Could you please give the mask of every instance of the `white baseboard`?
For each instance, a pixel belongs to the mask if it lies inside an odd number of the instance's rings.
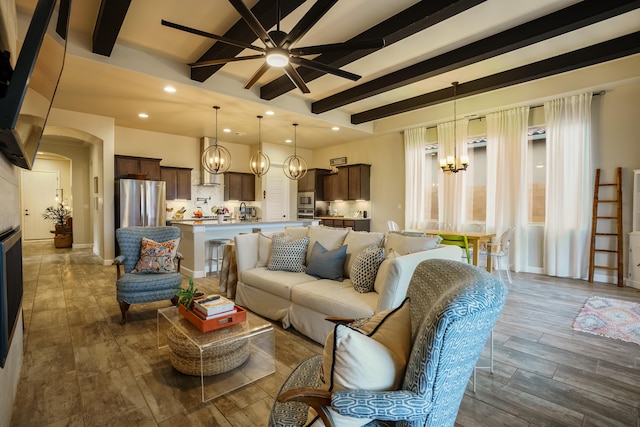
[[[81,244],[77,244],[73,243],[72,246],[73,249],[78,249],[93,248],[93,244],[89,243]]]

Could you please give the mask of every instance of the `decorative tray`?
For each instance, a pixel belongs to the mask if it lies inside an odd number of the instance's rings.
[[[191,311],[187,311],[183,304],[179,304],[178,306],[180,314],[188,320],[202,332],[207,332],[219,329],[241,323],[246,320],[246,311],[242,308],[236,305],[234,306],[237,312],[223,317],[206,320],[202,319]]]

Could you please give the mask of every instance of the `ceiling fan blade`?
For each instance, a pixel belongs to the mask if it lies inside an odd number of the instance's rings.
[[[305,35],[309,30],[312,27],[323,17],[338,0],[318,0],[307,12],[288,34],[283,41],[280,47],[287,47],[293,44]]]
[[[344,51],[371,49],[378,49],[385,46],[385,41],[382,37],[381,39],[374,39],[340,43],[328,44],[305,47],[293,48],[290,49],[290,53],[294,55],[300,55],[298,56],[320,54],[329,52]]]
[[[225,64],[231,62],[235,62],[247,60],[257,59],[264,58],[264,55],[250,55],[246,56],[228,58],[209,60],[192,63],[188,64],[190,66],[195,68],[198,67],[203,67],[207,66]]]
[[[244,3],[242,0],[228,0],[241,16],[250,28],[256,35],[257,37],[261,39],[266,46],[271,47],[275,47],[270,38],[267,32],[262,25],[248,7]]]
[[[244,89],[250,89],[265,73],[270,67],[266,62],[254,73],[254,74],[247,82],[244,87]]]
[[[198,35],[209,38],[231,45],[243,48],[263,52],[267,51],[264,48],[245,43],[225,37],[199,30],[179,24],[164,20],[161,20],[161,25],[187,32],[193,34]]]
[[[294,68],[291,64],[287,64],[283,69],[286,74],[297,87],[304,93],[310,93],[309,89],[299,74]]]
[[[291,62],[304,67],[331,74],[348,79],[354,81],[360,80],[361,76],[347,71],[342,70],[338,68],[327,65],[319,62],[298,57],[290,57]]]

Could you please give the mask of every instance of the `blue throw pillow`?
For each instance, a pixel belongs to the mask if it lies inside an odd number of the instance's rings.
[[[327,251],[319,242],[315,242],[311,252],[308,264],[306,269],[306,273],[313,276],[321,278],[339,281],[343,281],[343,272],[346,255],[347,246],[345,245],[331,251]]]

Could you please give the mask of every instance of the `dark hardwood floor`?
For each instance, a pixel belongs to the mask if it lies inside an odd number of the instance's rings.
[[[279,386],[298,362],[321,351],[321,347],[296,333],[275,325],[277,369],[275,374],[204,404],[200,402],[199,380],[177,373],[170,365],[166,349],[156,349],[156,309],[170,305],[166,302],[131,306],[128,324],[119,325],[120,313],[115,298],[115,267],[101,265],[89,250],[55,249],[50,242],[24,242],[24,272],[25,356],[11,426],[95,426],[106,425],[175,426],[265,426],[271,405]],[[640,426],[640,345],[573,331],[570,326],[586,299],[593,295],[608,296],[640,303],[640,290],[530,274],[515,274],[506,306],[494,330],[494,374],[480,369],[475,394],[470,384],[461,405],[456,426]],[[196,279],[196,286],[206,292],[216,292],[217,280]],[[490,348],[487,344],[479,365],[487,365]]]

